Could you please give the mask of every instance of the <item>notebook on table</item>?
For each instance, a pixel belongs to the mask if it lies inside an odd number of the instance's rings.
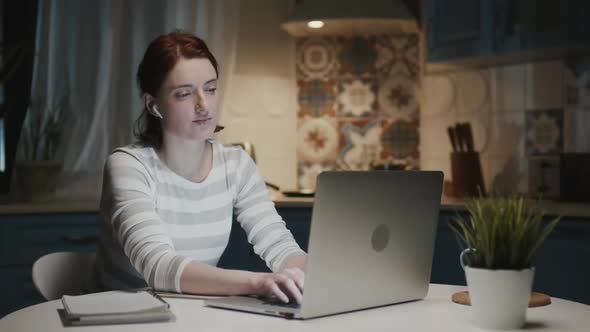
[[[64,308],[62,317],[65,324],[72,325],[91,325],[114,324],[140,323],[166,321],[174,319],[174,315],[170,310],[169,304],[156,294],[149,290],[142,290],[136,291],[133,290],[129,291],[111,291],[99,293],[76,296],[63,295],[62,302]]]

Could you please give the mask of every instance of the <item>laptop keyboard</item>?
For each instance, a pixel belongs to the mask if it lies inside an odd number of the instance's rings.
[[[271,299],[265,299],[262,304],[267,305],[277,306],[296,309],[300,307],[300,306],[296,301],[292,300],[291,302],[287,303],[285,303],[278,299],[273,299],[275,298]]]

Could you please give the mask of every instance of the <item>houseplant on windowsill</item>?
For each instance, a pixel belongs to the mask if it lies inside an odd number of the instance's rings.
[[[28,201],[46,201],[52,198],[63,168],[63,162],[57,158],[57,152],[62,140],[62,130],[66,121],[70,118],[70,110],[67,93],[54,105],[47,107],[38,98],[32,99],[22,130],[20,143],[23,149],[24,159],[16,163],[18,179],[24,193],[24,198]]]
[[[469,221],[459,217],[455,218],[455,223],[450,225],[451,229],[456,235],[463,250],[460,259],[465,271],[473,313],[474,322],[478,327],[490,329],[518,329],[524,326],[535,271],[532,260],[540,246],[556,225],[560,218],[556,218],[548,223],[543,222],[543,213],[526,206],[524,198],[516,196],[501,197],[493,195],[487,198],[481,197],[468,202]]]

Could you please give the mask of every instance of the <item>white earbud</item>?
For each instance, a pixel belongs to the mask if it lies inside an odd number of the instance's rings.
[[[159,111],[158,110],[156,105],[154,105],[150,108],[147,109],[149,109],[151,114],[162,119],[163,117]]]

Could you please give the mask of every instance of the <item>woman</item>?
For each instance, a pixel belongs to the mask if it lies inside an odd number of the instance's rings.
[[[217,62],[202,40],[188,33],[175,32],[158,37],[151,42],[138,69],[137,78],[145,106],[136,128],[137,144],[114,150],[105,163],[101,210],[105,221],[102,226],[97,261],[97,283],[104,289],[134,288],[148,285],[158,290],[185,293],[220,295],[250,294],[276,297],[285,302],[290,298],[301,303],[306,255],[296,243],[270,200],[263,180],[251,158],[241,148],[224,146],[212,139],[213,133],[223,128],[217,125],[219,100],[217,92],[218,76]],[[217,268],[216,264],[227,246],[233,212],[256,252],[271,267],[272,273],[258,273]]]

